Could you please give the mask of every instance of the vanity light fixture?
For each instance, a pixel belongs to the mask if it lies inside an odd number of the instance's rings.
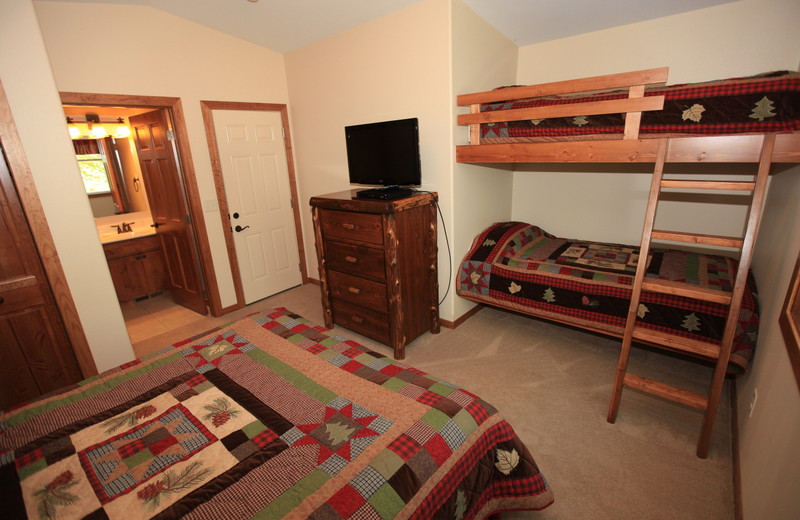
[[[132,133],[121,116],[112,121],[102,122],[97,114],[85,114],[85,122],[77,120],[67,115],[66,119],[71,139],[101,139],[109,136],[115,138],[127,138]]]

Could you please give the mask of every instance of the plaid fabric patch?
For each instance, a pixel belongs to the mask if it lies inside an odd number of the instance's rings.
[[[687,134],[708,135],[794,131],[800,129],[800,74],[782,71],[744,78],[737,78],[701,83],[648,88],[644,96],[665,95],[664,109],[642,112],[640,134]],[[518,121],[482,125],[482,138],[559,137],[588,135],[621,134],[625,123],[623,114],[601,114],[585,116]],[[628,97],[627,90],[583,96],[551,96],[483,106],[481,111],[491,111],[623,99]]]

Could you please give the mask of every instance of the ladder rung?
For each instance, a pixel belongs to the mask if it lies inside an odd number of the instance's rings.
[[[665,180],[661,181],[660,186],[663,188],[702,189],[719,190],[753,191],[755,187],[755,182],[731,181],[710,181],[688,180]]]
[[[713,289],[706,288],[680,282],[668,280],[650,278],[646,278],[643,282],[642,288],[646,291],[677,295],[700,300],[720,303],[726,305],[730,305],[731,301],[731,293]]]
[[[743,244],[743,239],[735,237],[678,232],[674,231],[653,230],[651,235],[652,239],[657,239],[670,241],[694,243],[699,244],[728,247],[741,248]]]
[[[708,404],[708,400],[706,396],[682,389],[663,383],[651,380],[631,374],[625,374],[623,382],[626,386],[634,388],[677,402],[702,410],[706,410]]]
[[[660,345],[676,351],[697,355],[714,360],[719,357],[719,345],[714,343],[710,343],[643,328],[639,326],[635,326],[632,334],[634,339],[644,342]]]

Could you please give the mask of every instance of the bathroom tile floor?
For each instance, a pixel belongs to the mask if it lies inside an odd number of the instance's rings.
[[[308,313],[320,323],[321,317],[321,306],[319,298],[319,286],[312,284],[305,284],[254,303],[223,316],[217,317],[197,313],[173,302],[170,294],[166,293],[136,302],[122,305],[122,312],[135,354],[139,357],[177,342],[239,319],[249,314],[278,307],[287,307],[301,314]]]

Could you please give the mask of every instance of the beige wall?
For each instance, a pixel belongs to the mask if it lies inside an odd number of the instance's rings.
[[[800,60],[800,34],[796,29],[796,21],[800,15],[800,4],[794,0],[743,0],[715,7],[520,48],[517,81],[522,85],[664,66],[670,67],[669,83],[704,81],[781,69],[796,69]],[[532,221],[551,233],[561,236],[633,243],[639,242],[649,186],[648,175],[624,174],[599,176],[584,172],[547,174],[548,167],[533,169],[520,166],[514,180],[513,215],[515,219]],[[659,212],[659,225],[679,227],[702,221],[701,233],[739,234],[744,216],[743,208],[698,205],[689,210],[666,204]],[[710,211],[719,217],[711,221],[704,218]],[[551,193],[563,193],[564,197],[553,197]]]
[[[795,0],[743,0],[712,8],[520,48],[517,82],[535,83],[662,66],[670,66],[670,83],[692,82],[759,73],[770,70],[797,69],[800,59],[800,32],[796,31],[800,14],[800,3]],[[800,244],[800,167],[772,177],[762,229],[757,242],[753,268],[759,286],[762,315],[758,346],[751,372],[737,380],[744,519],[800,518],[800,499],[796,493],[800,475],[800,399],[777,322],[777,315]],[[590,173],[548,173],[548,165],[538,169],[518,167],[514,179],[513,218],[535,222],[550,232],[564,236],[639,243],[650,175],[627,173],[598,175]],[[705,232],[738,234],[739,219],[733,224],[737,211],[707,205],[692,212],[665,212],[666,226],[696,221],[703,223]],[[747,413],[754,390],[758,390],[758,401],[751,418]]]
[[[785,343],[777,322],[784,301],[792,270],[800,252],[800,165],[774,175],[767,198],[752,265],[759,289],[760,321],[758,344],[750,375],[737,380],[741,467],[745,519],[800,519],[800,412],[800,392],[791,367]],[[748,413],[755,391],[758,395],[752,415]]]
[[[452,197],[451,183],[452,163],[450,72],[449,0],[428,0],[287,54],[286,66],[291,102],[291,117],[306,250],[310,276],[318,278],[312,222],[308,200],[313,196],[349,189],[344,137],[344,126],[348,125],[411,117],[419,117],[423,190],[438,191],[440,204],[446,216],[451,213]],[[446,286],[448,272],[444,254],[439,255],[440,289]],[[446,249],[440,232],[439,250],[444,253]]]
[[[64,116],[31,0],[4,0],[0,6],[0,62],[0,76],[8,98],[13,116],[61,263],[97,368],[103,370],[130,360],[134,357],[96,230],[89,203],[84,191],[71,143],[64,122]]]
[[[469,113],[469,108],[455,106],[456,95],[493,89],[500,84],[514,84],[517,64],[517,46],[487,23],[460,0],[453,0],[452,5],[453,42],[452,46],[453,90],[451,102],[457,113]],[[458,268],[463,257],[477,234],[494,222],[509,220],[511,216],[513,174],[509,166],[492,167],[472,164],[455,163],[452,182],[454,194],[450,233],[453,265],[452,283],[456,284]],[[472,302],[456,297],[452,299],[453,310],[451,315],[458,318],[474,306]],[[468,144],[468,127],[455,125],[455,113],[453,132],[455,144]],[[444,259],[440,257],[440,265],[444,270]]]
[[[204,204],[216,198],[200,105],[200,100],[288,103],[283,55],[149,7],[138,6],[37,1],[35,5],[58,90],[64,91],[175,97],[181,97],[200,196]],[[210,205],[204,214],[223,307],[236,303],[219,211]],[[98,28],[95,32],[106,37],[102,45],[86,46],[92,31],[82,31],[85,27]]]

